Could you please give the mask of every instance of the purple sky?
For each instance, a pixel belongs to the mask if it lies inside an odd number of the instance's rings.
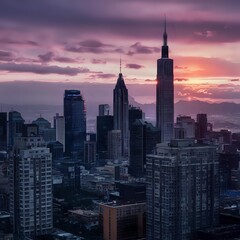
[[[100,84],[115,83],[119,70],[119,59],[122,58],[122,70],[126,83],[130,89],[131,95],[141,102],[153,102],[155,98],[155,92],[152,86],[146,87],[146,85],[152,85],[156,76],[156,61],[160,56],[160,48],[162,44],[163,20],[166,13],[170,55],[175,61],[175,100],[186,99],[198,99],[210,101],[240,101],[240,56],[239,52],[240,46],[240,0],[205,0],[201,1],[183,0],[123,0],[119,1],[107,0],[90,0],[86,1],[68,0],[35,1],[27,0],[1,0],[0,6],[0,102],[7,102],[10,94],[15,101],[14,92],[18,91],[23,81],[51,82],[65,84],[67,89],[73,84],[86,84],[96,89]],[[32,84],[24,85],[29,95],[20,97],[23,102],[27,99],[34,98]],[[3,82],[14,81],[8,89]],[[142,85],[135,90],[129,85]],[[62,96],[63,92],[54,92],[55,96]],[[4,85],[6,95],[1,90]],[[46,89],[50,85],[44,84]]]

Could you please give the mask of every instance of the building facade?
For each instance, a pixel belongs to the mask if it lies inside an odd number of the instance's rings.
[[[114,123],[113,116],[109,115],[105,115],[107,116],[97,116],[97,148],[98,158],[101,159],[107,159],[108,157],[108,153],[107,155],[108,149],[108,132],[114,129]]]
[[[163,35],[162,58],[157,60],[157,75],[156,98],[156,125],[161,131],[161,142],[169,142],[173,138],[174,128],[174,83],[173,64],[173,60],[169,58],[169,52],[167,43],[166,22],[165,23],[165,30]]]
[[[10,211],[13,225],[13,229],[15,234],[24,238],[46,234],[52,230],[53,224],[52,193],[52,157],[49,149],[45,147],[45,143],[41,137],[29,135],[17,138],[15,142],[14,152],[10,160]]]
[[[145,222],[146,204],[145,202],[137,203],[128,203],[130,202],[122,203],[112,202],[100,204],[100,223],[103,229],[103,240],[136,240],[145,239]]]
[[[128,91],[124,82],[123,76],[122,73],[120,73],[115,86],[113,93],[113,102],[114,122],[114,129],[116,130],[120,130],[121,132],[121,137],[122,145],[121,143],[122,149],[122,156],[126,157],[129,153],[129,108],[128,95]]]
[[[164,144],[159,144],[156,151],[156,155],[148,155],[147,160],[147,240],[189,240],[192,233],[199,229],[217,225],[219,212],[219,161],[217,155],[215,146],[196,145],[193,140],[186,140],[172,140],[170,145]]]
[[[65,152],[67,156],[70,156],[76,158],[81,158],[83,157],[84,147],[84,142],[86,139],[86,113],[85,102],[79,90],[65,90],[64,99],[64,106],[65,128]]]
[[[0,112],[0,151],[6,151],[7,149],[7,113],[5,112]]]

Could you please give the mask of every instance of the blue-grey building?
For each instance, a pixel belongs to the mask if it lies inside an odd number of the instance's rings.
[[[79,90],[65,90],[64,99],[64,106],[65,128],[65,153],[67,156],[71,156],[75,158],[82,158],[83,156],[84,146],[84,142],[86,139],[86,113],[85,102]]]

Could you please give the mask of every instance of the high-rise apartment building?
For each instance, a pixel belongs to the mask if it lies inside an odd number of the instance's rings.
[[[86,139],[86,113],[85,102],[79,90],[65,90],[64,99],[64,106],[65,128],[65,151],[66,155],[71,156],[75,158],[81,158],[83,157],[84,147],[84,142]]]
[[[181,140],[172,140],[170,144],[163,143],[158,145],[156,151],[156,155],[148,155],[147,159],[147,240],[190,240],[190,236],[195,230],[212,226],[218,225],[219,205],[219,162],[216,151],[216,147],[212,146],[195,144],[193,139],[183,139]]]
[[[43,137],[36,136],[37,130],[37,126],[34,134],[34,126],[30,125],[31,130],[25,132],[29,134],[16,138],[13,152],[10,163],[10,211],[12,219],[14,231],[15,234],[24,238],[46,234],[50,232],[53,226],[52,195],[52,157],[42,138]]]
[[[162,57],[157,60],[157,75],[156,98],[156,125],[161,131],[161,142],[169,142],[173,138],[174,128],[174,85],[173,64],[173,60],[169,58],[169,52],[167,43],[166,22],[165,20],[165,28],[163,36]]]
[[[6,151],[7,149],[7,113],[5,112],[0,112],[0,151]]]
[[[120,73],[115,86],[113,93],[113,100],[114,124],[114,128],[115,130],[119,130],[121,131],[122,151],[122,156],[126,157],[129,153],[129,108],[128,95],[128,91],[124,82],[124,81],[122,73]]]

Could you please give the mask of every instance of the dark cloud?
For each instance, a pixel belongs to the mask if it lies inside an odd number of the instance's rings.
[[[231,82],[238,82],[240,80],[238,79],[230,79]]]
[[[188,79],[186,78],[175,78],[174,81],[181,82],[188,81]]]
[[[62,37],[77,36],[81,36],[89,32],[101,35],[108,34],[125,37],[148,39],[155,39],[160,38],[159,28],[162,24],[162,18],[161,13],[156,15],[156,9],[166,8],[171,7],[174,16],[168,20],[168,27],[169,37],[173,36],[176,41],[181,40],[193,43],[194,42],[235,42],[240,40],[240,32],[235,30],[239,28],[238,10],[240,3],[235,0],[231,0],[231,5],[224,0],[213,0],[207,3],[192,1],[170,1],[160,0],[153,3],[153,1],[140,1],[138,7],[149,9],[149,14],[132,14],[136,9],[136,5],[128,3],[124,1],[113,2],[108,0],[103,0],[100,5],[100,1],[94,0],[81,2],[77,1],[69,3],[67,0],[51,0],[51,2],[45,0],[34,2],[28,1],[23,3],[16,0],[1,0],[0,17],[2,28],[16,31],[24,37],[26,29],[34,31],[35,35],[47,29],[55,29],[54,35],[58,31]],[[186,8],[189,14],[184,22],[182,17],[177,15],[178,8]],[[195,16],[195,11],[198,15],[202,12],[204,15],[204,21]],[[29,44],[34,44],[35,42],[30,40]],[[122,14],[111,14],[120,12]]]
[[[72,52],[81,53],[92,53],[97,54],[110,53],[114,53],[114,52],[118,53],[122,53],[124,52],[120,49],[110,44],[105,44],[99,41],[95,40],[86,40],[81,42],[73,44],[67,44],[65,48],[65,50]]]
[[[26,45],[35,46],[39,46],[39,45],[36,41],[28,40],[15,40],[8,38],[0,38],[0,44],[6,44],[21,45]]]
[[[89,76],[89,78],[94,79],[108,79],[112,78],[115,79],[116,77],[116,75],[115,74],[101,73],[96,73],[98,74],[93,74]]]
[[[13,53],[8,51],[4,51],[0,50],[0,61],[12,61],[15,57]]]
[[[135,69],[139,69],[144,68],[144,66],[137,64],[126,64],[126,68]]]
[[[47,52],[46,54],[42,54],[38,55],[39,59],[43,62],[49,62],[53,60],[54,54],[53,52]]]
[[[66,57],[56,56],[56,54],[52,52],[46,52],[48,53],[38,55],[38,58],[41,60],[39,61],[44,63],[54,61],[64,63],[73,63],[78,62],[74,59]]]
[[[94,64],[106,64],[106,61],[101,59],[92,59],[91,63]]]
[[[188,67],[180,66],[175,66],[175,69],[179,69],[184,70],[188,69]]]
[[[0,66],[0,71],[15,72],[20,72],[40,74],[56,74],[73,76],[77,75],[80,73],[85,73],[89,72],[89,69],[85,68],[77,68],[67,67],[49,66],[33,64],[25,64],[5,63],[1,63]]]
[[[154,47],[150,47],[142,45],[140,42],[136,42],[136,43],[130,46],[130,50],[128,51],[127,55],[142,54],[147,54],[158,53],[160,52],[160,48]]]
[[[54,57],[54,59],[53,60],[58,62],[65,63],[74,63],[78,62],[78,61],[72,58],[64,57]]]
[[[155,83],[156,81],[157,80],[150,79],[146,79],[145,82],[151,82]]]

